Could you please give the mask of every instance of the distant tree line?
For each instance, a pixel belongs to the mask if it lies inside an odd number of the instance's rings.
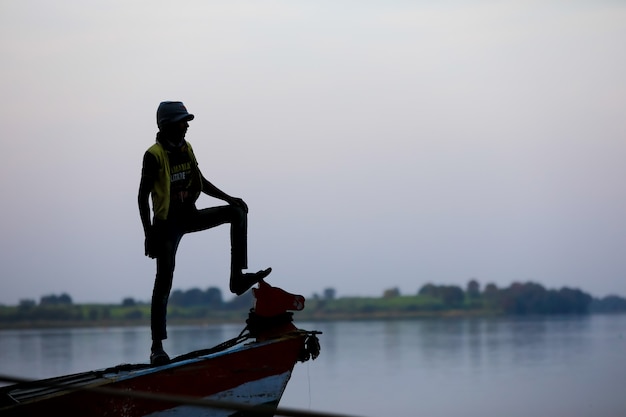
[[[415,295],[402,295],[397,287],[385,289],[379,298],[356,297],[330,298],[315,297],[307,306],[304,316],[320,318],[329,317],[368,317],[401,316],[425,314],[453,314],[540,315],[575,314],[626,312],[626,299],[616,296],[611,296],[600,299],[596,299],[581,290],[564,287],[560,289],[548,289],[534,282],[514,283],[507,287],[499,288],[491,282],[483,287],[474,278],[463,287],[456,285],[436,285],[428,282],[420,288]]]
[[[487,284],[482,291],[478,282],[472,279],[468,283],[465,290],[459,286],[426,284],[419,289],[418,295],[439,299],[446,308],[481,308],[501,312],[508,315],[524,315],[537,314],[541,315],[564,314],[586,314],[592,312],[626,312],[626,299],[616,296],[611,296],[600,299],[595,299],[590,295],[580,290],[566,287],[559,289],[547,289],[540,284],[532,282],[520,283],[514,283],[504,288],[499,288],[493,283]]]
[[[41,306],[54,306],[61,305],[68,306],[73,304],[72,298],[66,293],[58,295],[53,294],[41,296],[39,304]],[[31,308],[37,306],[36,300],[31,299],[21,299],[19,305],[23,308]]]
[[[572,288],[550,289],[534,282],[514,283],[507,287],[499,288],[493,283],[482,286],[472,278],[466,286],[425,284],[413,295],[403,296],[397,286],[384,290],[381,297],[337,297],[335,289],[326,287],[321,294],[314,294],[307,302],[307,309],[297,314],[304,318],[358,317],[430,313],[438,314],[453,311],[476,314],[536,315],[607,313],[626,313],[626,299],[613,295],[602,298],[594,298],[581,290]],[[0,326],[18,322],[29,324],[63,322],[79,323],[118,322],[147,322],[150,314],[150,304],[127,297],[119,304],[95,304],[75,305],[68,293],[43,295],[38,302],[31,299],[21,300],[17,307],[0,306]],[[175,290],[170,294],[168,319],[186,319],[241,320],[254,303],[252,291],[228,301],[224,301],[221,290],[215,287],[204,289],[194,288],[187,290]]]
[[[42,296],[38,303],[33,299],[21,299],[18,306],[10,307],[0,305],[0,325],[18,322],[34,325],[56,322],[88,323],[107,322],[146,322],[150,316],[150,303],[136,300],[131,297],[124,298],[120,304],[74,304],[71,297],[66,292],[59,295],[53,294]],[[168,318],[175,319],[200,319],[204,318],[229,319],[234,313],[250,309],[253,304],[253,295],[249,292],[228,302],[223,300],[220,288],[212,287],[205,290],[194,288],[185,291],[181,290],[172,291],[169,301],[169,311]]]
[[[204,291],[198,288],[193,288],[187,291],[179,290],[175,290],[170,294],[169,304],[174,306],[187,307],[202,305],[211,308],[219,309],[224,307],[224,303],[221,290],[215,287],[211,287]]]
[[[599,299],[595,297],[591,304],[591,311],[595,313],[607,313],[626,312],[626,299],[615,295],[610,295]]]

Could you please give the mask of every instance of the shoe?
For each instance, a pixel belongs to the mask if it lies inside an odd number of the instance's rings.
[[[150,357],[150,361],[151,365],[156,366],[160,366],[168,364],[170,361],[170,359],[166,352],[162,349],[158,350],[153,350],[151,353]]]
[[[246,273],[232,274],[230,281],[230,291],[238,295],[242,295],[244,293],[254,285],[266,277],[272,272],[272,268],[267,268],[267,269],[259,271],[255,273]]]

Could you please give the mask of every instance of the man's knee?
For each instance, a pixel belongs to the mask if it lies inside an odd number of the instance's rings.
[[[245,224],[247,218],[247,214],[246,212],[242,207],[236,206],[231,205],[230,207],[229,205],[231,217],[231,223],[236,224]]]

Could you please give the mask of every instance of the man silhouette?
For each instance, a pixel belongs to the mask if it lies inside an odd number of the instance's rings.
[[[157,112],[157,123],[159,130],[156,136],[156,142],[144,154],[138,201],[140,215],[145,235],[145,255],[156,260],[156,276],[152,295],[151,318],[152,345],[150,359],[152,364],[157,365],[168,363],[170,359],[163,349],[162,340],[167,339],[166,324],[167,305],[172,283],[177,249],[183,234],[209,229],[225,223],[230,223],[231,257],[231,272],[229,285],[231,292],[240,295],[271,272],[271,267],[251,274],[242,272],[247,268],[247,219],[248,207],[242,199],[233,197],[220,190],[205,178],[200,171],[191,145],[184,139],[190,122],[195,116],[189,113],[183,103],[178,101],[166,101],[159,104]],[[195,203],[201,192],[224,201],[229,205],[201,209],[197,209]],[[152,201],[153,220],[150,215],[150,196]]]

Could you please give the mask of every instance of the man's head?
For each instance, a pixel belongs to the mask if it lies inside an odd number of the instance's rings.
[[[194,119],[194,115],[189,113],[183,103],[179,101],[165,101],[161,102],[157,110],[157,124],[159,129],[162,130],[170,125],[182,122],[186,122]]]

